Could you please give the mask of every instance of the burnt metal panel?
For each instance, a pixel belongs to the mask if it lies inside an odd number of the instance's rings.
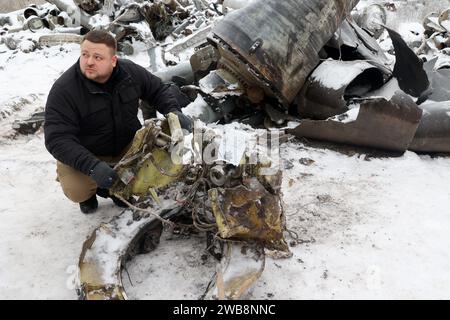
[[[422,115],[422,111],[414,102],[410,97],[398,91],[389,102],[383,98],[374,98],[361,102],[359,112],[355,121],[345,123],[337,121],[327,120],[304,120],[295,128],[287,131],[296,136],[360,146],[369,147],[386,150],[404,152],[408,147],[413,138]]]
[[[394,66],[393,75],[397,78],[400,88],[406,93],[418,98],[429,89],[430,85],[427,75],[423,68],[423,62],[408,46],[398,33],[388,28],[386,28],[392,41],[395,51],[396,61]]]
[[[317,67],[308,79],[302,89],[295,102],[299,116],[303,118],[308,118],[322,120],[345,112],[348,110],[346,98],[350,97],[360,97],[367,92],[381,87],[390,75],[389,71],[384,68],[380,68],[365,61],[339,61],[330,59],[325,61]]]
[[[286,106],[293,101],[309,74],[319,63],[318,53],[334,33],[345,17],[358,2],[358,0],[306,0],[302,1],[294,0],[266,0],[264,1],[254,1],[243,8],[230,13],[214,27],[212,31],[211,40],[217,39],[226,44],[225,50],[232,51],[233,55],[238,55],[243,65],[248,64],[249,68],[244,68],[250,78],[254,78],[254,84],[267,89]]]
[[[443,101],[445,102],[432,103],[420,106],[423,110],[423,115],[413,140],[409,148],[410,150],[420,152],[439,152],[446,153],[450,152],[450,101]]]

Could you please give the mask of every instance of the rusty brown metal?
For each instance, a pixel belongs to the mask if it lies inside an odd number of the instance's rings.
[[[284,223],[280,198],[278,194],[272,194],[266,190],[256,177],[243,180],[243,185],[228,189],[217,188],[209,190],[208,195],[212,205],[213,210],[219,230],[220,236],[225,239],[243,239],[255,241],[272,250],[289,251],[287,244],[284,239],[283,233],[284,229]]]
[[[243,77],[249,81],[251,85],[264,88],[267,94],[278,98],[283,105],[287,106],[293,101],[309,74],[319,63],[318,53],[331,37],[351,9],[357,4],[359,0],[316,0],[294,1],[265,0],[267,1],[253,1],[243,8],[230,13],[213,28],[212,34],[209,39],[217,44],[222,57],[221,63]],[[225,51],[231,54],[224,55]]]
[[[298,137],[303,137],[340,143],[375,148],[385,150],[400,152],[407,150],[413,138],[419,124],[422,115],[422,111],[409,96],[398,91],[389,101],[383,98],[374,98],[362,101],[360,104],[358,116],[354,121],[334,121],[330,119],[326,120],[304,120],[295,128],[287,131]]]

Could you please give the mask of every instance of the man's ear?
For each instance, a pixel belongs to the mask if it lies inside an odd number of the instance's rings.
[[[118,60],[118,58],[115,54],[112,58],[112,61],[113,67],[117,67],[116,66]]]

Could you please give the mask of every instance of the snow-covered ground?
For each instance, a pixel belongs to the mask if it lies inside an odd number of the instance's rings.
[[[407,152],[401,157],[374,157],[358,152],[338,152],[294,140],[282,145],[283,173],[283,197],[288,228],[300,235],[297,241],[287,235],[294,256],[287,259],[267,259],[264,274],[243,299],[450,299],[450,279],[447,275],[450,265],[450,157],[433,157]],[[82,215],[77,205],[66,200],[56,180],[55,161],[45,148],[41,130],[33,135],[12,137],[11,123],[15,119],[26,116],[44,105],[47,94],[54,80],[76,61],[79,54],[77,45],[57,46],[27,54],[21,52],[13,53],[0,44],[0,110],[15,110],[0,121],[0,299],[77,299],[71,283],[83,242],[100,223],[105,222],[121,212],[111,201],[100,199],[100,210],[92,215]],[[147,255],[139,255],[127,265],[128,275],[124,279],[128,295],[134,299],[198,299],[215,271],[215,262],[204,253],[205,241],[200,235],[186,238],[166,232],[158,249]],[[148,68],[148,61],[144,51],[137,53],[130,58]]]

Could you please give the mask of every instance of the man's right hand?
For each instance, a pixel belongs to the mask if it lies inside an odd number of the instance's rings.
[[[94,166],[90,171],[90,176],[96,183],[99,188],[109,189],[116,181],[119,178],[116,172],[105,162],[100,162]]]

